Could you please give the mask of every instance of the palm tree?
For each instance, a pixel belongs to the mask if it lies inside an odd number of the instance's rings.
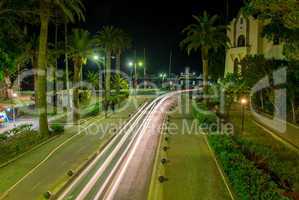
[[[34,3],[36,3],[38,8],[38,13],[40,21],[39,46],[38,61],[37,65],[38,69],[37,82],[37,106],[39,114],[39,123],[40,133],[44,135],[48,135],[48,123],[47,114],[46,85],[46,81],[45,74],[46,76],[47,57],[48,35],[48,28],[51,15],[58,10],[66,16],[70,21],[74,22],[75,14],[80,19],[85,19],[83,14],[84,6],[81,0],[57,0],[53,1],[43,0],[34,0]]]
[[[105,49],[106,54],[105,73],[105,102],[107,105],[107,102],[110,96],[111,82],[111,57],[113,52],[116,48],[116,40],[117,30],[115,27],[111,26],[105,26],[98,34],[96,38],[97,40],[97,44]]]
[[[94,88],[98,88],[99,86],[99,74],[95,72],[91,71],[88,71],[87,78],[90,83],[91,83]]]
[[[69,51],[69,55],[73,62],[74,66],[74,75],[73,79],[74,83],[79,83],[81,79],[81,73],[83,65],[87,63],[87,58],[92,54],[94,41],[88,31],[80,29],[75,29],[72,33],[70,40]],[[73,104],[74,106],[73,119],[76,123],[80,116],[78,111],[80,102],[79,101],[79,88],[75,86],[73,94]]]
[[[132,43],[132,41],[130,37],[126,32],[121,29],[117,29],[116,36],[116,44],[115,48],[116,56],[116,71],[119,76],[120,76],[121,66],[121,55],[123,52],[125,50],[131,47]],[[117,90],[117,94],[119,94],[120,90],[120,88],[118,87],[115,89]]]
[[[186,27],[182,32],[186,34],[186,38],[182,41],[180,45],[187,50],[188,54],[190,54],[192,50],[197,51],[199,48],[201,52],[201,56],[203,67],[203,81],[204,93],[207,94],[208,90],[208,76],[209,50],[216,50],[222,47],[227,47],[229,43],[229,39],[226,34],[227,27],[214,24],[217,22],[218,16],[216,15],[210,17],[205,10],[202,16],[192,16],[197,22]]]

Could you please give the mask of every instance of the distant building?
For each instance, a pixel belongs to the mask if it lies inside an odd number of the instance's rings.
[[[186,68],[185,72],[180,73],[180,76],[178,78],[178,83],[181,88],[194,88],[194,87],[202,85],[202,79],[201,75],[199,76],[197,76],[195,72],[190,72],[190,69],[188,68]]]
[[[240,10],[237,17],[233,19],[229,25],[229,30],[227,34],[231,42],[231,48],[228,49],[226,55],[226,60],[225,73],[241,73],[240,61],[247,55],[263,54],[267,58],[276,58],[278,59],[283,58],[283,45],[281,45],[278,36],[274,41],[270,41],[266,38],[263,38],[262,35],[263,28],[266,23],[265,21],[259,20],[252,17],[245,17]]]

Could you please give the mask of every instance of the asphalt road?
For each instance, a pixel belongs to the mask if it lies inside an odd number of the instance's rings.
[[[172,103],[172,98],[177,93],[162,95],[151,102],[144,104],[130,120],[123,127],[113,139],[103,150],[64,191],[58,199],[59,200],[98,200],[127,199],[143,199],[146,192],[147,179],[149,178],[149,172],[151,168],[152,161],[151,157],[154,157],[155,144],[158,140],[159,129],[161,128],[165,113]]]

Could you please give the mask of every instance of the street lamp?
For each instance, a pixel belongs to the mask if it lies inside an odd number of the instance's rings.
[[[102,83],[101,78],[102,80],[102,74],[101,70],[100,59],[102,60],[103,59],[104,64],[105,62],[105,57],[103,56],[95,55],[94,54],[92,58],[93,60],[99,68],[99,95],[98,99],[99,107],[100,108],[101,99],[102,95],[101,93]]]
[[[133,67],[134,63],[130,61],[128,64],[129,67]]]
[[[244,96],[242,99],[241,97],[240,104],[241,102],[242,112],[242,127],[241,132],[243,133],[244,132],[244,128],[245,116],[245,106],[247,105],[248,101]]]
[[[94,55],[93,58],[93,60],[98,61],[100,57],[98,55]]]
[[[139,67],[142,67],[143,66],[143,62],[141,61],[139,61],[138,64]]]
[[[142,61],[138,61],[137,63],[136,59],[134,62],[132,61],[129,62],[128,65],[131,69],[134,65],[134,87],[138,86],[137,85],[137,79],[138,81],[137,76],[137,66],[140,67],[144,66],[143,65],[143,62]]]

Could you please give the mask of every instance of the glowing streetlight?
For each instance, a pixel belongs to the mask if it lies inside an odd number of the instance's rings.
[[[97,61],[101,58],[97,55],[94,55],[93,58],[93,60]]]
[[[134,64],[131,60],[128,64],[129,67],[133,67]]]
[[[242,97],[240,101],[242,109],[242,126],[241,131],[243,134],[244,130],[245,116],[245,106],[247,105],[248,101],[245,97]]]
[[[240,102],[241,102],[241,104],[245,106],[246,104],[247,106],[248,100],[246,98],[242,98]]]
[[[102,85],[102,78],[101,63],[105,66],[106,60],[105,56],[103,55],[94,54],[92,57],[91,55],[91,57],[94,62],[98,67],[99,68],[99,72],[98,76],[99,83],[98,88],[99,86],[98,96],[99,106],[101,103],[101,99],[102,95],[101,91]],[[100,105],[99,108],[101,107]]]
[[[143,66],[143,62],[141,61],[139,61],[138,64],[139,67],[142,67]]]

